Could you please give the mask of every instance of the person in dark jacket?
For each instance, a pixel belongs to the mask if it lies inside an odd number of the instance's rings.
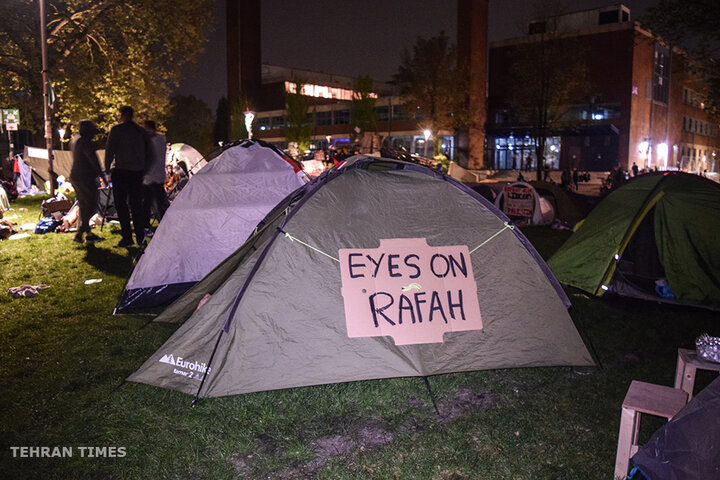
[[[123,106],[120,110],[120,123],[112,127],[108,135],[105,156],[105,172],[111,172],[114,202],[121,228],[122,239],[115,247],[130,247],[134,244],[132,234],[134,226],[136,242],[141,245],[144,240],[144,228],[146,224],[143,205],[143,176],[147,168],[150,152],[147,135],[144,129],[133,121],[134,112],[131,106]]]
[[[73,240],[78,243],[86,242],[90,244],[104,239],[91,232],[89,221],[97,210],[98,200],[98,178],[105,180],[99,161],[93,139],[98,132],[96,125],[91,120],[82,120],[79,125],[79,133],[75,135],[70,144],[73,158],[73,162],[70,174],[70,181],[75,191],[79,210],[77,232]],[[83,234],[87,234],[84,240]]]

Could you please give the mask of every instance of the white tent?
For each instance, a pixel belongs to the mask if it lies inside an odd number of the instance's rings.
[[[258,223],[286,196],[306,183],[306,178],[299,166],[272,146],[260,142],[246,141],[227,149],[192,177],[167,210],[156,232],[131,275],[116,310],[153,307],[166,304],[178,297],[237,249],[253,232]]]
[[[530,225],[548,225],[554,220],[555,216],[554,208],[550,202],[539,194],[531,184],[524,182],[515,182],[504,186],[502,190],[495,199],[495,206],[499,208],[504,213],[513,219],[519,224],[526,223]]]
[[[166,165],[176,166],[180,162],[184,162],[190,176],[198,172],[208,163],[202,155],[194,148],[188,144],[180,143],[173,143],[167,151],[166,160]]]

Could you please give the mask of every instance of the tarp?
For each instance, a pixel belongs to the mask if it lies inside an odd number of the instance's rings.
[[[48,154],[47,149],[25,146],[23,159],[36,175],[40,177],[40,184],[50,180]],[[63,176],[67,179],[69,179],[73,161],[72,156],[72,152],[68,150],[53,150],[53,170],[57,176]],[[105,150],[96,150],[100,163],[101,167],[104,166],[104,162]]]
[[[610,291],[620,294],[720,309],[720,251],[717,247],[717,240],[720,236],[720,185],[696,175],[672,172],[662,174],[648,174],[637,177],[611,193],[596,206],[569,239],[550,259],[549,264],[560,281],[597,295]],[[669,286],[668,290],[661,289],[663,282]]]
[[[518,229],[488,201],[459,182],[426,167],[393,160],[356,156],[340,169],[331,170],[281,202],[256,234],[193,288],[166,309],[155,321],[184,322],[173,336],[128,379],[208,397],[337,382],[500,368],[594,364],[567,312],[568,299],[537,252]]]
[[[549,201],[540,195],[531,184],[524,182],[514,182],[503,186],[495,199],[495,206],[502,210],[505,214],[519,222],[526,223],[530,225],[549,225],[555,219],[555,214],[552,206]]]
[[[117,311],[133,308],[148,308],[168,304],[201,279],[241,245],[253,232],[256,226],[284,196],[305,184],[304,175],[296,164],[283,157],[280,152],[266,144],[248,141],[239,145],[231,146],[191,177],[168,209],[128,281],[117,307]]]
[[[649,480],[704,480],[720,478],[720,377],[705,388],[696,396],[667,423],[654,433],[648,442],[641,447],[631,460]]]

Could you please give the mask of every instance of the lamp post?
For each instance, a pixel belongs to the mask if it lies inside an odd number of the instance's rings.
[[[54,196],[55,191],[54,182],[55,184],[53,163],[52,140],[51,123],[50,114],[48,85],[47,66],[47,53],[46,30],[45,5],[45,0],[40,0],[39,2],[41,45],[42,73],[43,93],[44,125],[44,132],[49,164],[48,169],[50,180],[50,195]]]
[[[65,132],[66,132],[64,128],[60,127],[59,129],[58,127],[58,132],[60,140],[61,151],[64,150],[64,142]]]
[[[427,157],[427,153],[428,147],[427,148],[428,142],[428,141],[431,135],[431,131],[429,129],[425,129],[423,132],[424,138],[425,138],[424,151],[424,156]]]
[[[253,112],[248,109],[247,108],[244,114],[245,124],[248,135],[248,139],[252,139],[252,122],[255,116]]]

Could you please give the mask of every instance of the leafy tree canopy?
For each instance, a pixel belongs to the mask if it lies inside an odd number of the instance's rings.
[[[717,0],[659,0],[656,6],[649,8],[640,20],[642,24],[673,47],[682,47],[693,59],[699,62],[695,64],[696,72],[701,75],[710,87],[706,100],[706,109],[716,116],[720,115],[720,28],[720,10],[717,4]]]
[[[363,76],[356,79],[354,85],[354,91],[351,108],[351,135],[359,137],[366,132],[377,133],[377,122],[376,99],[371,96],[373,85],[373,79],[369,76]]]
[[[462,125],[467,107],[467,77],[457,63],[457,50],[455,45],[451,44],[448,36],[444,33],[427,39],[419,36],[410,53],[406,48],[402,54],[400,67],[394,78],[400,88],[400,93],[407,112],[415,112],[425,119],[421,127],[430,129],[437,154],[438,146],[437,137],[440,130],[452,130]]]
[[[312,140],[312,132],[314,119],[308,115],[309,109],[308,103],[306,97],[301,94],[303,81],[298,78],[294,78],[295,89],[295,93],[286,92],[287,129],[286,137],[289,142],[296,142],[301,152],[308,149]]]
[[[125,104],[133,106],[139,118],[151,118],[161,121],[168,115],[170,93],[178,83],[182,67],[194,58],[201,51],[211,16],[212,0],[46,0],[48,74],[56,94],[55,117],[60,124],[77,124],[81,118],[91,118],[106,132],[115,121],[118,107]],[[0,23],[0,104],[21,109],[22,127],[41,132],[43,113],[39,8],[37,0],[1,0],[2,19]]]
[[[170,100],[171,108],[166,123],[167,133],[166,137],[169,143],[186,143],[192,146],[206,157],[214,147],[213,140],[214,119],[210,109],[203,101],[193,96],[175,95]]]

